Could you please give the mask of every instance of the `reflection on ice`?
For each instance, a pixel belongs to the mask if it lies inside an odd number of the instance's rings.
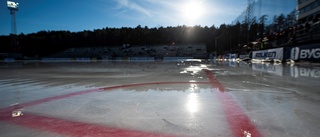
[[[188,96],[187,109],[189,112],[193,114],[193,113],[198,112],[199,108],[199,104],[198,95],[196,92],[198,88],[198,85],[196,84],[190,84],[190,86],[188,90],[191,92]],[[195,82],[197,81],[191,80],[188,82]]]
[[[191,62],[202,62],[202,60],[200,59],[186,59],[186,61]]]
[[[193,92],[195,92],[195,91],[197,88],[197,84],[190,84],[189,90]]]
[[[188,101],[187,99],[188,103],[187,101],[187,106],[186,106],[188,111],[193,114],[194,113],[199,111],[199,105],[198,94],[196,93],[190,93],[188,96]]]
[[[183,71],[179,72],[182,74],[189,73],[185,70]]]
[[[290,72],[291,76],[295,78],[302,77],[320,78],[320,68],[310,68],[304,67],[294,66],[290,66]]]
[[[13,111],[12,112],[12,117],[18,117],[23,115],[22,111],[20,110],[15,110]]]
[[[252,69],[255,71],[265,72],[281,76],[283,76],[283,66],[281,65],[265,64],[257,63],[253,63],[252,65]]]
[[[287,66],[280,64],[263,64],[253,63],[252,66],[252,70],[257,71],[264,72],[277,75],[280,76],[288,75],[295,78],[304,77],[316,78],[320,78],[320,68],[315,66],[305,66],[293,65]],[[239,66],[242,67],[244,66]]]
[[[248,132],[250,131],[244,131],[244,137],[251,137],[251,133]]]
[[[184,69],[186,70],[183,71],[179,73],[182,73],[191,72],[192,74],[196,74],[200,72],[204,69],[208,69],[207,65],[202,64],[199,66],[190,66]]]
[[[14,117],[18,117],[23,115],[21,108],[19,103],[15,103],[9,106],[15,107],[14,108],[14,109],[11,114],[13,118]]]
[[[204,69],[208,68],[207,67],[207,65],[201,64],[200,67]]]
[[[196,90],[198,87],[198,85],[196,84],[190,84],[190,86],[188,90],[192,92],[196,92]],[[197,81],[191,80],[188,82],[195,82]]]

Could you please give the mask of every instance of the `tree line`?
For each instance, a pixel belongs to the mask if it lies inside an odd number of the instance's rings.
[[[59,31],[40,31],[36,33],[24,34],[22,33],[16,36],[16,44],[12,44],[12,36],[0,36],[0,52],[20,52],[26,56],[44,56],[58,52],[73,47],[107,47],[122,46],[123,44],[138,45],[155,45],[164,44],[168,45],[183,44],[206,44],[208,52],[216,51],[220,54],[224,54],[226,52],[239,52],[239,45],[243,45],[269,34],[273,32],[276,32],[292,26],[295,24],[294,15],[294,11],[286,16],[282,14],[278,16],[274,16],[271,24],[265,25],[269,17],[264,15],[257,19],[255,17],[250,23],[242,22],[238,22],[235,24],[229,25],[223,24],[218,27],[214,26],[208,27],[197,26],[189,27],[190,26],[162,27],[148,28],[147,26],[143,27],[140,25],[134,28],[127,27],[117,28],[110,28],[108,27],[100,29],[90,30],[86,30],[78,32],[72,32],[63,30]]]

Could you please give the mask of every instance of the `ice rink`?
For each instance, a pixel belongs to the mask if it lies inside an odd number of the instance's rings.
[[[25,136],[30,137],[74,137],[104,137],[108,136],[145,137],[151,136],[158,137],[258,137],[314,137],[320,135],[320,65],[310,64],[254,64],[242,62],[217,62],[202,60],[181,60],[179,61],[159,61],[141,62],[119,61],[79,61],[43,62],[37,61],[0,63],[0,137],[7,137]]]

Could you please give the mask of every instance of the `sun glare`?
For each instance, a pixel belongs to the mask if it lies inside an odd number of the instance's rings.
[[[201,18],[201,17],[204,13],[204,7],[201,1],[197,0],[192,0],[183,5],[181,9],[182,11],[182,15],[185,21],[192,22],[196,21],[197,19]]]

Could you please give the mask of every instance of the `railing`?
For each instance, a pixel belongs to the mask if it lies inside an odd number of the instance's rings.
[[[296,34],[297,42],[300,43],[304,43],[320,40],[320,23],[319,21],[315,23],[310,26],[310,28],[305,28],[298,30],[297,30]]]

